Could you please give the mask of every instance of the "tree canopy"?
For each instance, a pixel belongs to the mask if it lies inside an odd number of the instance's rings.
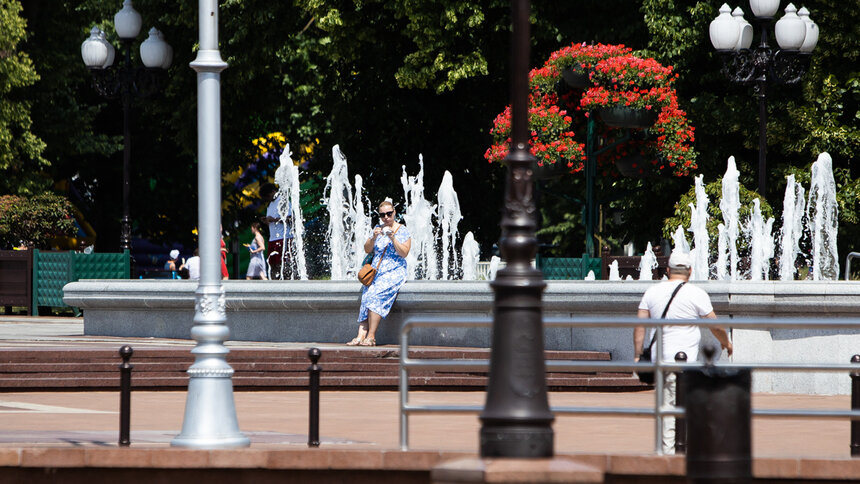
[[[39,80],[39,76],[29,55],[20,46],[27,36],[26,21],[21,15],[22,7],[18,0],[0,0],[0,83],[0,168],[4,175],[0,181],[0,194],[31,194],[44,190],[46,183],[43,173],[50,163],[42,155],[46,145],[33,130],[31,115],[31,102],[24,94],[24,88],[31,86]]]
[[[254,161],[253,140],[280,131],[292,146],[314,146],[306,166],[310,173],[329,173],[332,145],[339,144],[348,158],[350,174],[361,174],[371,198],[399,197],[401,165],[414,174],[423,153],[428,194],[433,194],[446,169],[452,172],[465,218],[459,225],[475,232],[485,258],[498,236],[498,213],[503,191],[503,169],[484,160],[494,116],[509,103],[508,73],[510,6],[502,0],[412,0],[404,2],[377,0],[298,0],[294,2],[220,1],[220,50],[229,67],[222,74],[222,170],[227,174]],[[78,50],[91,25],[99,25],[118,46],[111,22],[119,2],[19,0],[0,0],[0,66],[16,66],[0,73],[0,124],[12,103],[30,113],[14,121],[12,143],[6,145],[0,129],[0,159],[5,172],[41,177],[34,180],[72,180],[69,197],[99,233],[98,250],[117,249],[121,208],[121,107],[96,95]],[[707,25],[717,14],[713,2],[678,2],[671,0],[586,0],[579,2],[532,2],[532,66],[538,66],[549,53],[573,42],[622,43],[675,68],[679,101],[695,127],[699,170],[709,182],[720,177],[729,155],[737,156],[744,184],[753,185],[757,143],[757,101],[746,88],[729,84],[719,73],[720,63],[707,38]],[[144,30],[156,25],[175,50],[174,62],[160,96],[134,103],[132,122],[132,216],[135,235],[157,242],[180,242],[193,246],[196,221],[196,74],[187,66],[196,56],[197,4],[164,0],[137,0],[134,7],[143,15]],[[777,202],[783,171],[811,163],[819,150],[829,150],[837,167],[849,171],[846,180],[858,179],[851,161],[858,151],[858,106],[860,87],[856,66],[860,48],[860,13],[836,0],[810,0],[806,5],[821,28],[821,40],[801,86],[771,91],[769,107],[769,200]],[[597,183],[604,210],[604,237],[610,242],[658,240],[664,218],[672,215],[674,204],[690,185],[689,180],[603,178]],[[566,223],[578,231],[579,206],[569,199],[582,191],[582,177],[570,175],[541,197],[544,224]],[[556,255],[575,256],[582,252],[581,232],[568,232]],[[1,193],[13,193],[35,183],[8,182]],[[233,230],[238,213],[225,213],[225,227]],[[234,187],[225,182],[225,199]]]

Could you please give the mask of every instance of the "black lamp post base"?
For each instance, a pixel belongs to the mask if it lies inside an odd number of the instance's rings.
[[[550,423],[542,424],[533,424],[507,425],[501,422],[496,424],[484,422],[480,432],[480,456],[485,457],[545,458],[554,456],[554,434]]]

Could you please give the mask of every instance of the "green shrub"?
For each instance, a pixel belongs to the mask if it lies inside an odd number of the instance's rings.
[[[707,227],[712,253],[716,248],[716,242],[718,238],[718,225],[724,222],[719,203],[722,196],[722,177],[715,181],[705,185],[705,192],[709,198]],[[682,195],[679,201],[675,205],[674,216],[666,219],[663,228],[663,236],[670,241],[679,224],[686,228],[690,228],[691,212],[690,203],[695,207],[696,203],[695,184],[689,191]],[[766,200],[757,193],[747,189],[741,184],[739,190],[740,201],[739,220],[742,230],[752,212],[752,200],[756,198],[760,200],[762,216],[765,221],[773,215],[773,210]],[[739,249],[745,248],[745,242],[741,242]]]
[[[44,193],[30,197],[7,195],[0,197],[0,247],[7,249],[19,246],[23,244],[34,248],[45,249],[50,248],[50,240],[55,237],[68,236],[74,235],[76,230],[70,202],[63,197],[50,193]]]

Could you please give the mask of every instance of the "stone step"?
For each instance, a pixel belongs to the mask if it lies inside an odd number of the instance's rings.
[[[100,348],[37,347],[31,348],[0,349],[0,389],[73,389],[118,388],[120,359],[116,350]],[[369,388],[394,389],[399,385],[399,348],[391,347],[324,348],[319,363],[322,368],[321,385],[323,389]],[[236,389],[270,388],[305,389],[308,384],[308,367],[307,348],[232,348],[226,359],[234,369],[233,384]],[[136,351],[131,359],[133,367],[132,388],[174,389],[188,386],[186,370],[195,361],[187,346],[167,348],[146,347]],[[574,390],[621,391],[645,389],[631,373],[547,372],[547,385],[556,390]],[[420,369],[410,372],[410,387],[484,389],[487,382],[487,371],[469,371]],[[419,347],[410,349],[410,358],[423,359],[489,360],[489,349]],[[547,359],[571,359],[587,361],[607,361],[612,358],[607,352],[585,351],[548,351]]]
[[[0,349],[0,363],[20,363],[34,360],[39,361],[56,361],[58,352],[76,351],[75,361],[121,361],[117,350],[81,348],[45,347]],[[345,347],[343,348],[324,348],[320,362],[333,359],[342,360],[353,359],[366,362],[368,358],[399,358],[399,347]],[[271,359],[300,360],[308,361],[307,349],[253,348],[231,348],[227,359],[231,361]],[[410,358],[445,359],[490,359],[490,350],[483,348],[444,348],[412,347],[410,351]],[[167,359],[185,361],[194,359],[190,352],[192,346],[173,348],[145,348],[135,349],[131,361],[135,362],[148,359],[159,360]],[[611,359],[609,352],[593,351],[545,351],[546,359],[568,359],[590,361],[607,361]]]
[[[118,389],[119,381],[117,377],[95,376],[83,377],[49,377],[29,379],[0,377],[0,388],[9,389],[37,389],[41,391],[56,389]],[[560,377],[547,377],[547,385],[551,390],[562,391],[590,390],[597,391],[628,391],[645,389],[636,378],[605,377],[601,375],[592,376]],[[396,389],[399,384],[399,377],[388,375],[323,375],[320,380],[322,390],[347,390],[353,388],[361,388]],[[237,390],[258,388],[293,390],[307,390],[308,380],[307,376],[235,376],[232,384]],[[485,376],[463,375],[451,375],[445,376],[433,375],[431,376],[411,376],[409,380],[410,388],[419,387],[456,387],[468,389],[484,389],[488,381]],[[188,380],[187,376],[168,376],[164,375],[141,378],[132,378],[132,388],[145,389],[170,389],[187,388]]]

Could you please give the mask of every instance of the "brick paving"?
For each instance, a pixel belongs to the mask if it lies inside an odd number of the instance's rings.
[[[118,426],[118,393],[109,391],[67,392],[6,392],[0,393],[0,446],[30,446],[107,447],[116,445]],[[385,450],[398,448],[398,393],[390,391],[326,391],[321,394],[321,434],[323,448]],[[253,448],[302,448],[306,439],[308,412],[306,391],[236,391],[235,399],[240,428],[251,438]],[[845,458],[849,456],[849,424],[847,420],[756,418],[753,423],[753,451],[755,457],[800,457]],[[653,451],[654,427],[653,419],[638,417],[581,416],[557,415],[555,425],[556,453],[649,453]],[[182,391],[134,391],[132,399],[132,447],[166,447],[169,441],[181,428],[186,394]],[[33,318],[0,316],[0,349],[38,344],[117,347],[130,339],[83,337],[79,318]],[[479,420],[475,414],[429,414],[410,417],[410,449],[474,452],[478,449]],[[653,405],[654,391],[629,393],[602,393],[550,392],[552,406],[625,406],[642,407]],[[753,395],[753,408],[847,409],[851,405],[849,396],[770,395]],[[483,405],[483,392],[436,391],[432,392],[410,392],[410,403],[473,405]],[[141,338],[131,342],[137,346],[170,344],[191,347],[193,342],[181,340],[164,341]],[[289,343],[237,343],[245,347],[308,347]]]
[[[0,393],[0,445],[29,444],[84,446],[112,446],[116,444],[118,428],[118,394],[113,392]],[[385,391],[360,391],[346,392],[326,391],[321,394],[321,445],[328,448],[393,449],[399,448],[398,393]],[[252,441],[252,447],[305,446],[308,418],[307,393],[294,392],[238,392],[234,394],[240,427]],[[756,457],[816,457],[839,458],[849,456],[849,424],[842,420],[781,419],[756,419],[753,423],[753,450]],[[653,448],[653,419],[640,417],[576,416],[559,414],[554,425],[557,453],[650,453]],[[135,391],[132,398],[132,446],[165,446],[181,429],[186,393]],[[473,452],[478,448],[479,421],[476,414],[429,414],[410,417],[410,449]],[[647,406],[653,404],[653,392],[625,393],[550,393],[551,406]],[[755,408],[846,408],[850,403],[848,396],[754,395],[753,404]],[[411,403],[481,405],[485,395],[480,392],[410,392]]]

